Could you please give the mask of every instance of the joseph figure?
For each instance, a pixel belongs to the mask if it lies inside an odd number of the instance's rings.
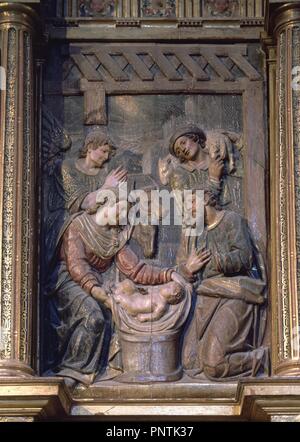
[[[171,155],[177,159],[177,163],[174,163],[170,169],[169,184],[173,191],[196,190],[200,190],[209,189],[214,195],[221,206],[237,211],[241,211],[241,201],[234,196],[239,195],[240,183],[240,179],[230,174],[234,168],[233,157],[228,151],[231,142],[225,135],[220,133],[215,135],[209,144],[213,143],[215,146],[208,146],[208,141],[207,136],[203,130],[194,125],[187,125],[179,128],[174,132],[169,141],[169,150]],[[177,254],[177,261],[180,262],[182,256],[186,256],[194,245],[194,237],[185,234],[185,229],[183,225],[180,243]]]
[[[185,259],[182,255],[182,261],[179,265],[179,271],[194,284],[197,295],[195,310],[185,337],[183,347],[183,360],[184,366],[192,376],[199,376],[203,372],[206,377],[213,380],[235,379],[241,376],[254,376],[263,371],[268,364],[268,350],[262,346],[264,324],[260,319],[260,313],[264,307],[265,300],[264,296],[266,283],[265,272],[261,256],[255,246],[250,235],[246,221],[237,213],[227,210],[220,210],[216,207],[217,203],[215,195],[209,191],[205,191],[204,208],[205,229],[201,235],[196,238],[196,246]]]

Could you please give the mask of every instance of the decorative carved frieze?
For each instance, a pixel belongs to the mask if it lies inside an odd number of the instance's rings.
[[[76,12],[76,6],[73,1],[71,6],[75,9],[75,13],[82,17],[110,17],[115,15],[116,5],[116,0],[80,0],[78,3],[78,9]],[[72,12],[73,14],[73,9]]]
[[[141,3],[140,8],[141,6],[141,12],[142,16],[147,17],[172,17],[176,16],[176,0],[142,0]]]
[[[292,84],[292,95],[293,135],[294,152],[295,158],[294,162],[295,168],[295,199],[296,231],[297,253],[297,285],[300,289],[300,86],[299,82],[300,62],[300,25],[295,27],[291,30],[292,48],[292,72],[296,73],[297,77]],[[300,290],[298,290],[298,316],[300,321]]]
[[[207,15],[211,17],[231,17],[235,16],[240,15],[240,2],[237,0],[205,0],[204,5],[205,15]]]
[[[283,336],[282,349],[279,350],[283,359],[287,359],[290,351],[290,338],[289,315],[289,303],[288,258],[289,253],[288,246],[288,220],[286,216],[288,208],[286,179],[287,181],[287,159],[286,142],[285,119],[285,110],[286,92],[285,88],[286,62],[286,37],[285,33],[281,33],[279,40],[279,69],[278,73],[279,85],[279,177],[280,197],[279,201],[280,223],[280,230],[281,238],[280,242],[281,280],[282,310],[282,330]]]
[[[264,17],[265,0],[121,0],[117,2],[116,0],[57,0],[56,17],[102,18],[106,19],[120,17],[138,17],[154,19],[160,19],[188,18],[195,17],[193,18],[205,17],[205,19],[218,19],[244,17]],[[49,16],[54,16],[52,9]]]
[[[16,119],[17,115],[16,104],[17,69],[16,50],[16,46],[17,32],[15,28],[8,29],[7,44],[7,95],[5,113],[6,126],[5,135],[5,145],[3,179],[3,190],[2,209],[3,229],[1,233],[2,237],[2,251],[1,288],[1,341],[2,347],[0,355],[2,359],[12,358],[12,345],[11,341],[13,330],[12,316],[13,304],[13,270],[14,262],[13,251],[14,217],[13,203],[14,195],[15,155]]]
[[[175,90],[180,82],[195,81],[207,81],[215,79],[220,79],[226,81],[233,81],[238,78],[245,77],[252,81],[261,79],[260,75],[247,59],[247,47],[243,45],[222,45],[218,46],[204,45],[112,45],[82,46],[79,51],[76,47],[70,49],[72,64],[67,61],[64,79],[67,83],[71,68],[75,65],[82,77],[89,81],[102,81],[106,88],[112,89],[116,81],[121,88],[136,87],[136,82],[151,82],[151,88],[156,88],[161,80],[169,82],[169,88]],[[234,68],[238,68],[238,74]]]

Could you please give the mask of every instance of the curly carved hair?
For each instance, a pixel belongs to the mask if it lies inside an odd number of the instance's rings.
[[[111,140],[108,136],[101,131],[99,130],[94,130],[87,135],[85,139],[84,144],[79,154],[79,158],[85,158],[87,155],[88,149],[90,148],[93,150],[95,150],[101,146],[108,145],[110,146],[110,154],[109,159],[113,156],[115,155],[116,149]]]

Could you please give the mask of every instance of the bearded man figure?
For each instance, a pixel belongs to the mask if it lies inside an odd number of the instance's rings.
[[[264,331],[265,293],[266,281],[265,270],[261,256],[253,242],[246,221],[240,215],[228,210],[218,210],[216,196],[209,191],[205,191],[204,204],[204,215],[205,227],[203,233],[196,238],[196,246],[187,258],[179,266],[179,271],[194,284],[197,295],[195,310],[185,337],[183,347],[183,363],[189,374],[198,377],[204,373],[205,377],[214,380],[229,380],[236,379],[242,376],[254,376],[268,369],[268,349],[262,346],[262,342]]]

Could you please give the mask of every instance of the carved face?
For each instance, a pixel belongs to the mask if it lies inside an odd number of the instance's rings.
[[[90,6],[93,12],[100,13],[104,12],[107,7],[109,3],[109,1],[101,0],[92,0]]]
[[[215,10],[219,13],[223,13],[227,11],[229,7],[229,0],[215,0],[213,3]]]
[[[176,140],[175,144],[174,149],[176,156],[180,158],[185,161],[193,160],[196,156],[199,151],[199,143],[186,136],[181,136]]]
[[[95,166],[100,168],[109,158],[111,147],[107,144],[105,144],[94,149],[91,147],[88,148],[87,156],[91,159]]]
[[[167,301],[170,304],[174,305],[180,302],[183,298],[183,290],[181,286],[178,283],[174,282],[168,282],[170,283],[166,284],[161,288],[160,293]]]

